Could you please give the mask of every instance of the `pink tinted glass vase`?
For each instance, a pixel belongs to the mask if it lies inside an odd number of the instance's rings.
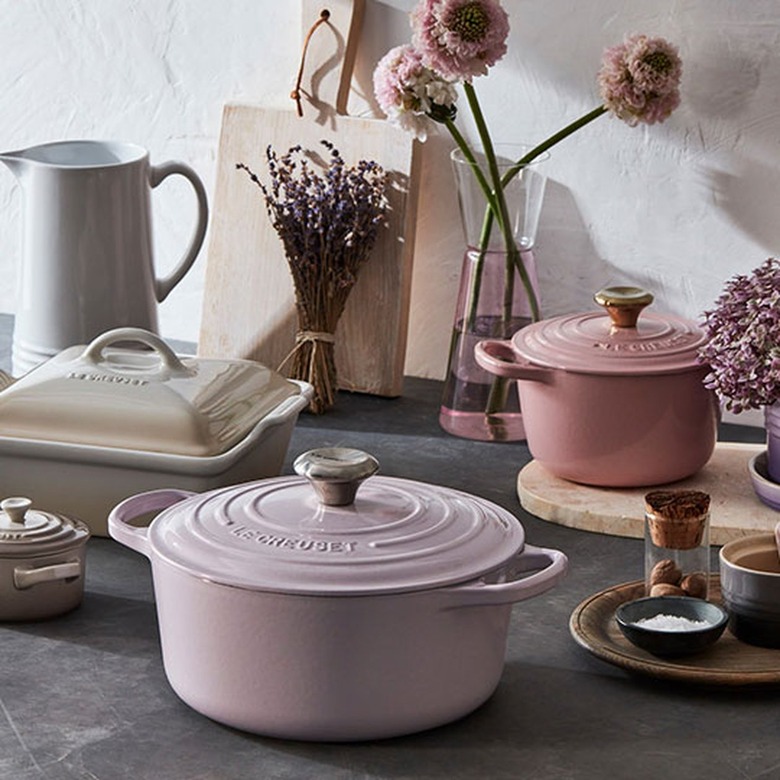
[[[487,202],[470,165],[457,149],[452,155],[466,246],[463,259],[439,421],[444,430],[459,437],[487,441],[516,441],[526,439],[516,383],[493,375],[478,366],[474,357],[474,346],[482,339],[507,339],[534,319],[530,296],[539,302],[539,287],[533,247],[544,194],[545,179],[538,169],[546,157],[538,160],[515,176],[504,190],[510,219],[512,239],[519,252],[522,273],[506,248],[505,237],[494,223],[487,237],[485,229]],[[503,175],[529,147],[498,147],[499,167]]]

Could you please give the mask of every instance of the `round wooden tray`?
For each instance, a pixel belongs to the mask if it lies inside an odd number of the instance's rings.
[[[658,658],[631,644],[622,634],[614,618],[615,611],[622,603],[644,596],[644,581],[637,581],[612,587],[588,597],[572,613],[569,626],[571,634],[578,644],[602,660],[640,674],[667,679],[714,685],[737,686],[780,684],[780,650],[755,647],[739,641],[727,629],[719,640],[709,649],[701,654],[675,659]],[[720,585],[718,576],[711,579],[710,598],[714,601],[720,601]]]

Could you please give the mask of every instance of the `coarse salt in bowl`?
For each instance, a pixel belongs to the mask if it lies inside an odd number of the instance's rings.
[[[636,621],[635,625],[649,630],[668,631],[689,631],[707,627],[711,625],[705,620],[691,619],[684,616],[675,615],[658,614],[652,617],[642,618]]]
[[[616,611],[616,620],[624,636],[635,645],[654,655],[662,657],[679,657],[704,651],[719,639],[726,627],[728,616],[723,608],[705,600],[688,597],[672,596],[661,596],[636,599],[621,605]]]

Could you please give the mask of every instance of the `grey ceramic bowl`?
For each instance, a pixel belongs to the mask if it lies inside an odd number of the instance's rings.
[[[664,657],[679,657],[704,651],[718,640],[724,631],[729,617],[725,610],[716,604],[701,599],[677,596],[661,596],[642,598],[622,604],[616,611],[616,620],[625,637],[635,645],[654,655]],[[672,615],[698,621],[706,621],[707,626],[682,631],[676,630],[661,630],[638,625],[637,621],[658,615]]]
[[[780,648],[780,561],[774,534],[759,534],[733,540],[722,547],[719,554],[721,590],[723,601],[730,615],[729,629],[740,640],[750,644],[765,647]]]

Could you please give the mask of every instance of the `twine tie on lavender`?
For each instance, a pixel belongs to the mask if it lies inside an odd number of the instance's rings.
[[[283,368],[306,342],[312,342],[313,348],[310,357],[308,370],[310,377],[312,373],[315,359],[319,346],[324,343],[334,344],[336,340],[334,334],[328,332],[320,331],[301,330],[297,332],[294,346],[279,365],[277,372],[281,373]]]

